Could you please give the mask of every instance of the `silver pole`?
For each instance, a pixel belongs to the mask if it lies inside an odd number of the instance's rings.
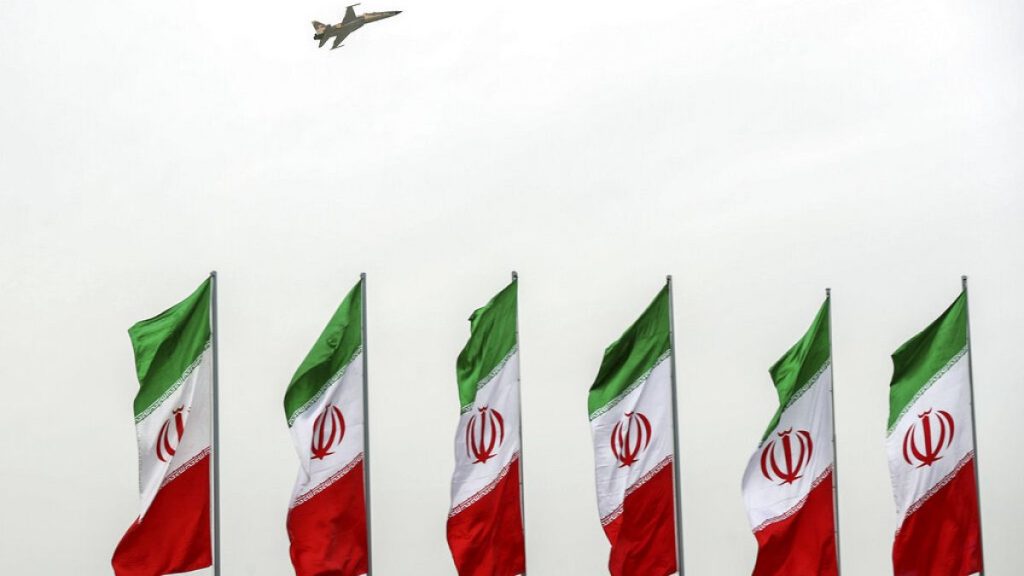
[[[967,356],[969,372],[971,413],[972,419],[972,436],[974,448],[974,471],[978,512],[979,535],[979,544],[982,567],[980,575],[984,576],[984,562],[983,539],[981,508],[980,483],[978,456],[978,447],[976,425],[973,373],[973,354],[971,340],[968,288],[968,279],[967,275],[962,275],[962,290],[965,297],[965,309],[967,333]]]
[[[832,479],[834,520],[834,534],[837,568],[837,574],[841,576],[840,529],[839,507],[838,496],[839,489],[838,472],[838,459],[834,389],[834,380],[835,376],[833,352],[832,325],[831,288],[826,288],[826,296],[829,307],[828,313],[829,331],[829,361],[832,366],[832,378],[830,384],[830,390],[832,429],[833,467]]]
[[[519,468],[519,482],[521,523],[523,531],[524,549],[524,570],[521,576],[526,576],[527,572],[525,561],[525,507],[524,484],[524,475],[523,456],[524,452],[523,441],[521,380],[517,375],[517,389],[519,408],[519,429],[520,451],[518,466]],[[518,286],[516,292],[515,338],[517,351],[519,358],[518,364],[521,365],[521,350],[519,350],[519,339]],[[511,273],[511,278],[513,282],[518,282],[518,274],[514,269]]]
[[[212,536],[213,568],[215,576],[221,576],[220,531],[220,523],[219,504],[220,500],[219,483],[219,359],[217,299],[218,295],[218,284],[217,271],[210,271],[211,289],[211,342],[213,366],[211,393],[211,420],[212,430],[211,453],[212,472],[211,476],[212,490]]]
[[[674,510],[677,559],[677,569],[680,576],[685,575],[683,549],[682,518],[680,496],[681,487],[680,476],[680,459],[678,414],[677,401],[676,353],[674,332],[674,304],[672,288],[672,275],[666,275],[669,303],[669,324],[672,406],[673,440],[674,447],[673,458],[673,488]]]
[[[363,438],[364,444],[363,471],[367,544],[367,576],[372,576],[373,571],[372,566],[371,493],[370,470],[370,449],[368,397],[368,359],[366,285],[366,273],[360,273],[361,307],[361,324],[362,364],[363,372],[362,381],[363,403]]]

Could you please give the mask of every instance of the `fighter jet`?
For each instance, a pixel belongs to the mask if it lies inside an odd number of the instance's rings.
[[[323,47],[331,37],[335,37],[331,50],[340,47],[347,36],[367,23],[373,22],[394,16],[401,13],[401,11],[371,12],[356,16],[354,9],[358,4],[354,4],[347,7],[344,19],[339,24],[329,25],[316,21],[311,22],[315,30],[314,40],[319,40],[319,47]]]

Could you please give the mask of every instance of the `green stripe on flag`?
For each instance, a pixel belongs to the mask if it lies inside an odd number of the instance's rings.
[[[290,427],[297,416],[314,404],[323,392],[342,375],[354,358],[362,349],[362,278],[347,294],[307,355],[294,374],[288,387],[284,399],[285,414]]]
[[[967,326],[966,293],[962,293],[941,316],[921,332],[901,346],[892,356],[894,368],[890,389],[890,409],[888,429],[892,430],[910,404],[965,353],[967,348]]]
[[[457,374],[460,404],[463,411],[473,405],[477,391],[491,379],[503,367],[506,360],[517,347],[517,280],[513,280],[510,284],[495,296],[484,306],[474,311],[469,319],[471,336],[457,359]]]
[[[134,351],[137,375],[140,385],[140,389],[134,400],[134,410],[137,422],[143,418],[170,393],[180,385],[183,379],[195,366],[199,358],[210,342],[210,313],[211,281],[207,278],[189,297],[153,318],[138,322],[128,330]]]
[[[769,370],[779,398],[779,406],[763,437],[762,442],[775,429],[782,415],[789,406],[800,397],[828,366],[831,360],[830,321],[830,298],[827,297],[805,335],[782,356]]]
[[[605,350],[599,373],[589,392],[588,401],[588,410],[591,420],[605,412],[644,381],[656,365],[667,357],[671,349],[669,307],[669,288],[667,283],[636,322],[625,331],[622,336]]]

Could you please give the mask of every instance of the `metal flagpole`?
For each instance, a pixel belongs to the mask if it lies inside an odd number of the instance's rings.
[[[673,492],[677,558],[677,571],[680,576],[685,575],[684,566],[682,520],[680,496],[680,488],[679,433],[677,399],[676,368],[675,360],[676,356],[674,322],[674,304],[672,288],[672,276],[667,274],[666,279],[668,291],[671,380],[671,390],[673,437],[674,450],[673,455]]]
[[[978,453],[973,375],[973,353],[971,339],[969,306],[968,285],[968,279],[967,275],[962,275],[962,289],[965,299],[965,310],[967,333],[967,355],[969,374],[969,383],[972,424],[972,436],[974,451],[974,470],[979,529],[979,545],[982,567],[980,575],[984,576],[984,555],[980,487]]]
[[[526,576],[527,572],[525,560],[525,508],[523,456],[524,452],[523,441],[521,381],[517,372],[517,389],[519,408],[519,432],[520,450],[518,466],[519,466],[519,483],[521,522],[523,531],[524,549],[524,570],[521,576]],[[519,349],[519,324],[518,285],[516,291],[515,343],[517,351],[517,363],[521,365],[521,355]],[[518,282],[518,274],[514,269],[511,273],[511,278],[513,282]]]
[[[833,470],[832,476],[833,492],[834,529],[837,569],[837,574],[841,576],[840,529],[839,507],[838,496],[839,489],[838,472],[838,459],[836,425],[836,417],[834,391],[834,364],[833,351],[832,326],[831,289],[826,287],[826,297],[828,301],[829,343],[829,361],[832,366],[832,378],[830,384],[831,414],[832,424]]]
[[[367,544],[367,576],[372,576],[372,549],[370,471],[370,446],[368,404],[368,364],[366,287],[366,273],[360,273],[361,334],[362,354],[363,432],[364,449],[363,456],[363,471]]]
[[[213,568],[215,576],[221,576],[220,531],[220,521],[219,506],[220,500],[219,483],[219,360],[217,300],[218,296],[218,284],[217,271],[210,271],[211,289],[211,341],[213,368],[211,392],[211,410],[212,414],[211,423],[212,427],[211,454],[212,472],[211,476],[212,490],[212,530]]]

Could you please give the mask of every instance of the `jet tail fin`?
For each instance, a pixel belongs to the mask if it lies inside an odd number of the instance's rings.
[[[312,21],[312,25],[314,28],[318,33],[323,31],[327,26],[324,24],[318,21]]]

